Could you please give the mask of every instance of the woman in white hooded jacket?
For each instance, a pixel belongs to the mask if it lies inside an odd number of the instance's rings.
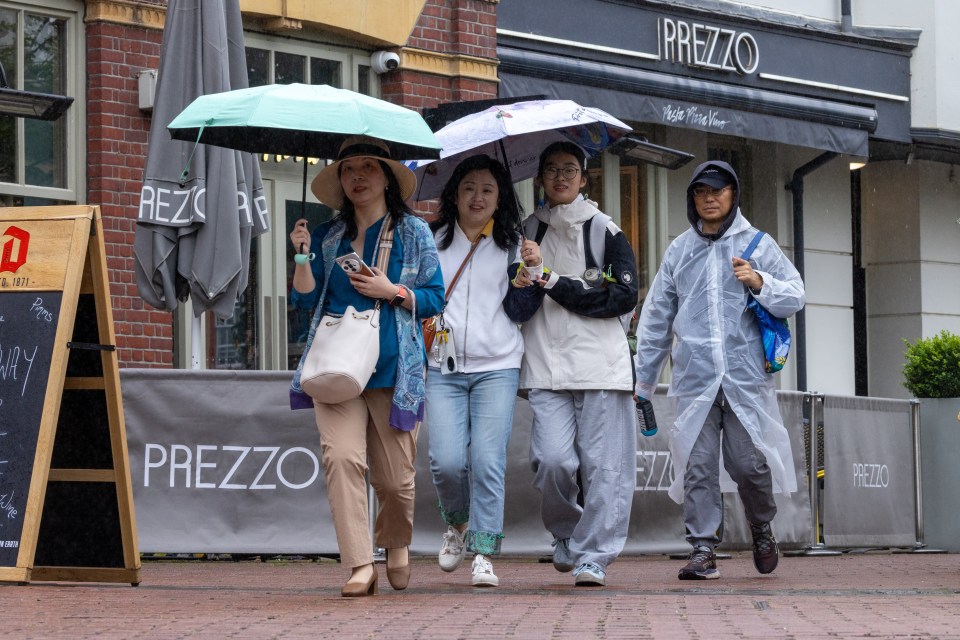
[[[524,245],[522,259],[526,266],[517,272],[516,283],[522,295],[507,300],[507,314],[522,325],[525,349],[519,387],[526,389],[534,416],[531,435],[531,459],[534,470],[534,483],[541,495],[542,522],[554,538],[554,567],[561,572],[573,571],[576,586],[604,586],[607,567],[617,557],[625,544],[636,478],[636,425],[629,345],[619,317],[636,307],[638,292],[635,256],[623,233],[610,221],[605,229],[604,256],[593,256],[604,277],[587,279],[585,224],[599,214],[598,208],[579,193],[586,185],[584,151],[571,142],[553,143],[542,152],[536,181],[542,186],[547,205],[525,223],[528,240],[540,222],[546,226],[540,244]]]

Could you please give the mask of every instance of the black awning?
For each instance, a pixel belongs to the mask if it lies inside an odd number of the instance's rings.
[[[807,147],[858,156],[868,156],[868,135],[877,125],[877,111],[864,106],[720,84],[583,60],[503,47],[498,47],[500,59],[500,98],[544,93],[548,98],[570,99],[585,105],[601,108],[622,119],[695,129],[720,134]]]

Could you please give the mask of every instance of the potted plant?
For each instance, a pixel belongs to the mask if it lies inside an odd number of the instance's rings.
[[[945,330],[929,338],[920,338],[913,343],[903,340],[907,347],[904,369],[904,386],[920,401],[920,420],[921,480],[924,534],[922,539],[929,547],[945,549],[952,552],[960,552],[960,498],[956,488],[960,486],[960,422],[960,337]]]

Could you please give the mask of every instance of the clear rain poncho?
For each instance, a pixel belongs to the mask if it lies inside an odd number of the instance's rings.
[[[732,258],[742,254],[757,230],[749,224],[735,204],[730,224],[718,239],[705,238],[692,227],[675,239],[668,248],[643,304],[637,332],[638,339],[636,392],[640,397],[652,398],[668,351],[672,348],[672,376],[668,396],[676,402],[677,421],[669,429],[671,455],[675,472],[668,494],[678,503],[683,503],[683,479],[689,455],[721,386],[727,401],[768,461],[776,493],[793,493],[797,486],[789,438],[778,408],[774,376],[765,372],[761,338],[753,312],[745,309],[751,293],[733,274]],[[773,314],[784,319],[802,309],[806,298],[800,275],[772,238],[765,235],[749,260],[764,282],[756,299]],[[722,470],[721,485],[723,491],[736,490],[731,478]]]

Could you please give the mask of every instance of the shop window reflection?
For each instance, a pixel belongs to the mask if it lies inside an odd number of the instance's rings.
[[[248,286],[235,303],[233,315],[226,319],[218,319],[213,312],[207,312],[206,368],[225,370],[255,370],[260,368],[257,329],[257,319],[259,312],[256,292],[260,290],[256,266],[258,259],[257,243],[252,241],[248,274]]]
[[[646,209],[641,181],[645,178],[643,165],[630,163],[622,159],[619,169],[620,227],[634,251],[638,274],[641,300],[650,284],[644,255],[647,245],[647,230]],[[605,212],[603,186],[603,171],[600,157],[588,159],[589,183],[585,191],[587,197],[597,203],[600,210]]]

